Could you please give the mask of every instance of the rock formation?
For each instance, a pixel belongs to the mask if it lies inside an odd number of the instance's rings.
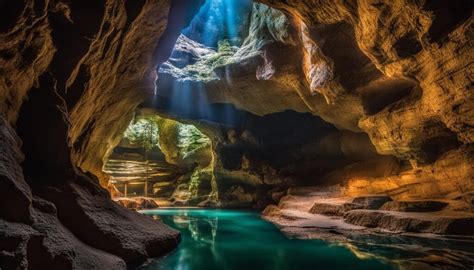
[[[177,173],[171,194],[181,203],[209,206],[242,206],[266,208],[264,214],[286,222],[285,216],[302,223],[287,211],[298,211],[308,217],[322,214],[340,217],[327,224],[360,225],[402,231],[471,234],[473,203],[474,177],[472,62],[472,2],[468,0],[442,1],[378,1],[366,0],[338,1],[260,0],[242,5],[238,31],[229,35],[225,27],[206,27],[199,9],[205,1],[171,0],[130,1],[118,0],[90,1],[26,0],[0,3],[0,268],[106,268],[123,269],[137,265],[149,257],[160,256],[174,248],[179,240],[178,232],[114,203],[106,189],[110,177],[103,170],[107,160],[117,158],[116,146],[123,146],[122,135],[139,108],[167,119],[193,125],[212,140],[191,172]],[[163,159],[177,169],[191,165],[169,141],[162,141]],[[394,200],[366,207],[374,196]],[[200,31],[210,31],[217,39],[200,40]],[[191,189],[192,179],[205,179],[203,186]],[[177,125],[169,122],[164,132],[172,135]],[[438,218],[431,218],[433,209],[441,211]],[[400,219],[401,212],[412,221]]]
[[[366,1],[336,4],[328,2],[260,1],[276,9],[255,3],[250,17],[249,34],[240,47],[228,49],[189,45],[190,40],[183,36],[179,39],[172,58],[160,67],[157,93],[167,110],[179,118],[204,118],[222,124],[222,119],[211,119],[210,114],[223,111],[209,109],[213,104],[232,103],[236,108],[263,117],[291,110],[316,116],[337,128],[333,134],[318,139],[308,133],[304,140],[319,140],[328,151],[314,150],[320,158],[310,158],[311,144],[300,146],[309,162],[290,169],[293,173],[304,171],[306,167],[322,168],[321,161],[339,155],[352,160],[334,161],[333,168],[337,171],[323,170],[304,184],[325,183],[342,183],[346,196],[386,194],[398,199],[455,198],[473,190],[472,143],[469,110],[458,111],[460,107],[472,107],[469,70],[472,52],[469,28],[472,23],[471,13],[472,5],[463,1],[457,1],[450,7],[429,2],[415,3],[400,1],[376,4]],[[244,137],[253,136],[254,145],[261,147],[272,138],[262,138],[234,122],[228,132]],[[248,161],[251,145],[242,147],[231,162],[234,169],[227,176],[242,174],[239,165],[244,159]],[[230,148],[235,142],[227,141],[228,135],[220,132],[216,150]],[[282,168],[271,167],[277,171],[272,181],[282,178]],[[215,62],[199,55],[205,51]],[[294,154],[299,150],[290,147],[287,151]],[[297,177],[296,185],[302,185],[302,177]],[[259,179],[246,174],[247,179]],[[225,154],[218,155],[225,162]],[[262,121],[261,126],[272,124]],[[268,156],[264,163],[268,166]],[[285,129],[286,122],[280,128]]]
[[[201,5],[203,1],[124,1],[74,2],[33,0],[1,3],[0,64],[1,171],[0,176],[1,196],[1,235],[0,267],[8,269],[91,269],[121,269],[141,263],[147,258],[162,255],[176,247],[180,239],[177,231],[114,203],[105,189],[100,187],[98,179],[102,179],[102,159],[110,148],[119,142],[121,134],[132,118],[135,108],[153,92],[156,65],[167,59],[181,29],[185,27]]]

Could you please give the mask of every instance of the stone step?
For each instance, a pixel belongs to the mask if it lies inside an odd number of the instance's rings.
[[[390,201],[384,204],[380,209],[381,210],[389,211],[408,212],[434,212],[439,211],[443,209],[449,205],[449,203],[441,201],[429,200],[418,200],[414,201]]]
[[[347,212],[344,216],[344,221],[349,224],[371,228],[377,228],[395,232],[432,233],[436,234],[457,235],[474,235],[474,214],[466,212],[447,212],[425,213],[413,213],[373,210],[354,210]]]

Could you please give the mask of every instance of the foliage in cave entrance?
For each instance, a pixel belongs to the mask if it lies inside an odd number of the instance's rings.
[[[188,125],[182,124],[178,126],[178,135],[179,133],[178,141],[178,147],[180,148],[183,159],[194,153],[198,150],[205,147],[209,147],[211,143],[210,139],[200,131],[194,125]]]
[[[190,43],[195,49],[199,49],[206,53],[199,58],[196,63],[188,65],[181,69],[168,62],[164,63],[160,69],[160,73],[169,73],[179,81],[195,81],[208,82],[219,79],[214,70],[219,67],[228,65],[232,63],[233,57],[239,48],[231,45],[230,41],[226,39],[218,41],[218,45],[217,50],[203,46],[203,45],[182,36],[181,39]]]
[[[128,140],[132,144],[141,145],[145,151],[144,162],[144,174],[145,180],[144,195],[148,196],[149,167],[149,155],[151,150],[155,147],[159,147],[159,137],[158,130],[159,132],[158,124],[153,117],[145,117],[131,123],[127,129],[124,134],[124,138]]]
[[[123,139],[110,156],[103,171],[110,176],[111,182],[119,192],[115,197],[120,198],[121,194],[135,197],[143,195],[147,197],[153,197],[180,203],[187,204],[189,200],[203,201],[213,197],[216,192],[216,185],[209,182],[215,181],[213,175],[214,171],[212,161],[211,139],[193,125],[179,122],[172,119],[164,118],[151,112],[139,111],[137,119],[131,123],[123,135]]]
[[[154,146],[159,147],[158,140],[159,142],[159,138],[158,129],[159,131],[158,124],[154,118],[149,117],[145,117],[137,120],[136,122],[132,122],[128,127],[124,133],[124,139],[128,140],[132,145],[140,145],[149,152]]]

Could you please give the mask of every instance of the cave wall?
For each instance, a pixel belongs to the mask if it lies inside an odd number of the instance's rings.
[[[420,87],[420,93],[412,93],[399,102],[394,102],[375,110],[368,109],[366,114],[359,118],[358,126],[369,134],[379,152],[406,158],[422,159],[416,153],[420,148],[415,146],[418,140],[434,141],[428,134],[439,134],[439,137],[449,137],[448,133],[464,144],[472,143],[471,131],[469,122],[472,115],[460,112],[459,107],[470,107],[472,103],[471,79],[469,73],[472,51],[469,30],[472,23],[472,3],[465,1],[456,1],[449,5],[437,4],[433,1],[414,2],[408,1],[394,1],[389,3],[368,1],[353,1],[336,5],[325,1],[307,1],[303,3],[296,1],[260,1],[274,7],[282,9],[295,19],[299,25],[308,30],[309,43],[319,48],[318,53],[330,61],[325,68],[330,72],[339,74],[322,81],[318,88],[309,88],[324,95],[329,100],[358,91],[362,99],[366,96],[369,103],[377,102],[375,94],[383,98],[392,91],[389,87],[376,87],[375,91],[384,92],[369,94],[363,91],[370,91],[356,84],[372,83],[357,74],[345,74],[348,70],[338,70],[339,61],[344,59],[335,55],[337,48],[326,48],[335,32],[324,30],[338,24],[342,24],[353,32],[351,40],[370,61],[365,60],[361,64],[372,66],[369,77],[376,77],[373,83],[381,83],[393,80],[394,88],[401,89],[411,87],[409,83],[396,85],[397,80],[407,80],[412,82],[414,88]],[[357,77],[354,85],[348,85],[336,96],[330,96],[330,84],[335,82],[347,85],[351,80],[344,80],[343,76]],[[321,76],[310,70],[318,68],[316,64],[306,64],[307,81],[313,86],[315,80],[321,80]],[[342,44],[347,47],[347,42]]]
[[[181,77],[177,81],[173,76],[173,69],[163,69],[160,73],[158,95],[171,100],[176,97],[176,88],[185,97],[191,97],[184,106],[193,107],[219,103],[232,103],[239,109],[261,116],[270,115],[288,110],[312,114],[335,126],[341,131],[367,134],[378,154],[387,156],[377,163],[367,160],[365,164],[340,168],[341,173],[312,177],[314,182],[344,182],[350,195],[387,192],[401,198],[443,198],[456,196],[473,189],[472,166],[467,165],[472,158],[472,113],[473,100],[471,68],[472,62],[472,2],[456,1],[449,5],[430,1],[351,1],[335,3],[331,1],[263,1],[258,1],[271,7],[255,4],[250,18],[249,33],[243,44],[226,63],[213,69],[220,80],[202,82]],[[375,176],[369,172],[378,168],[387,168],[386,172]],[[396,184],[383,186],[386,181]],[[351,188],[357,182],[358,188]]]
[[[91,269],[125,269],[143,262],[146,258],[160,256],[176,247],[180,238],[178,232],[160,223],[121,207],[112,201],[108,192],[99,185],[103,158],[112,146],[119,142],[121,133],[132,119],[134,108],[153,92],[157,65],[168,57],[181,29],[186,26],[203,1],[118,1],[114,0],[94,1],[67,1],[30,0],[1,3],[0,64],[0,116],[1,120],[0,219],[0,267],[8,269]]]
[[[411,160],[414,170],[408,173],[410,181],[399,175],[394,176],[395,187],[384,189],[403,193],[403,197],[443,197],[450,193],[462,193],[473,188],[472,166],[467,165],[472,158],[472,112],[473,100],[471,68],[472,62],[472,1],[455,1],[449,4],[432,1],[413,2],[409,1],[376,2],[372,1],[352,1],[336,4],[329,1],[260,1],[282,10],[295,20],[300,27],[306,58],[303,66],[310,91],[320,93],[337,108],[339,99],[355,94],[364,108],[364,113],[358,117],[357,127],[367,133],[380,154],[395,156],[403,160]],[[352,62],[359,66],[350,66],[340,54],[346,51],[359,51],[359,57]],[[334,34],[346,31],[346,38],[338,44],[344,48],[332,46],[331,40],[337,39]],[[334,83],[339,84],[343,87],[334,93]],[[388,180],[380,179],[376,183],[381,186]],[[332,76],[321,76],[320,69]],[[450,174],[455,172],[460,172],[455,176]],[[353,68],[348,71],[340,68]],[[417,175],[421,171],[423,176]]]

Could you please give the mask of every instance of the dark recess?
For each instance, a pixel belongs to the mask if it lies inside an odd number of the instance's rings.
[[[10,29],[14,26],[18,17],[19,17],[23,10],[25,6],[25,2],[22,0],[1,0],[0,3],[0,32],[5,32]]]
[[[428,31],[427,40],[431,43],[435,42],[439,42],[451,32],[470,17],[472,15],[473,5],[474,1],[470,0],[427,0],[423,8],[432,12],[435,17],[431,26]]]
[[[415,32],[411,31],[407,33],[394,44],[394,48],[396,51],[398,56],[402,58],[404,58],[415,55],[421,51],[422,50],[422,46],[418,39],[418,38]]]

